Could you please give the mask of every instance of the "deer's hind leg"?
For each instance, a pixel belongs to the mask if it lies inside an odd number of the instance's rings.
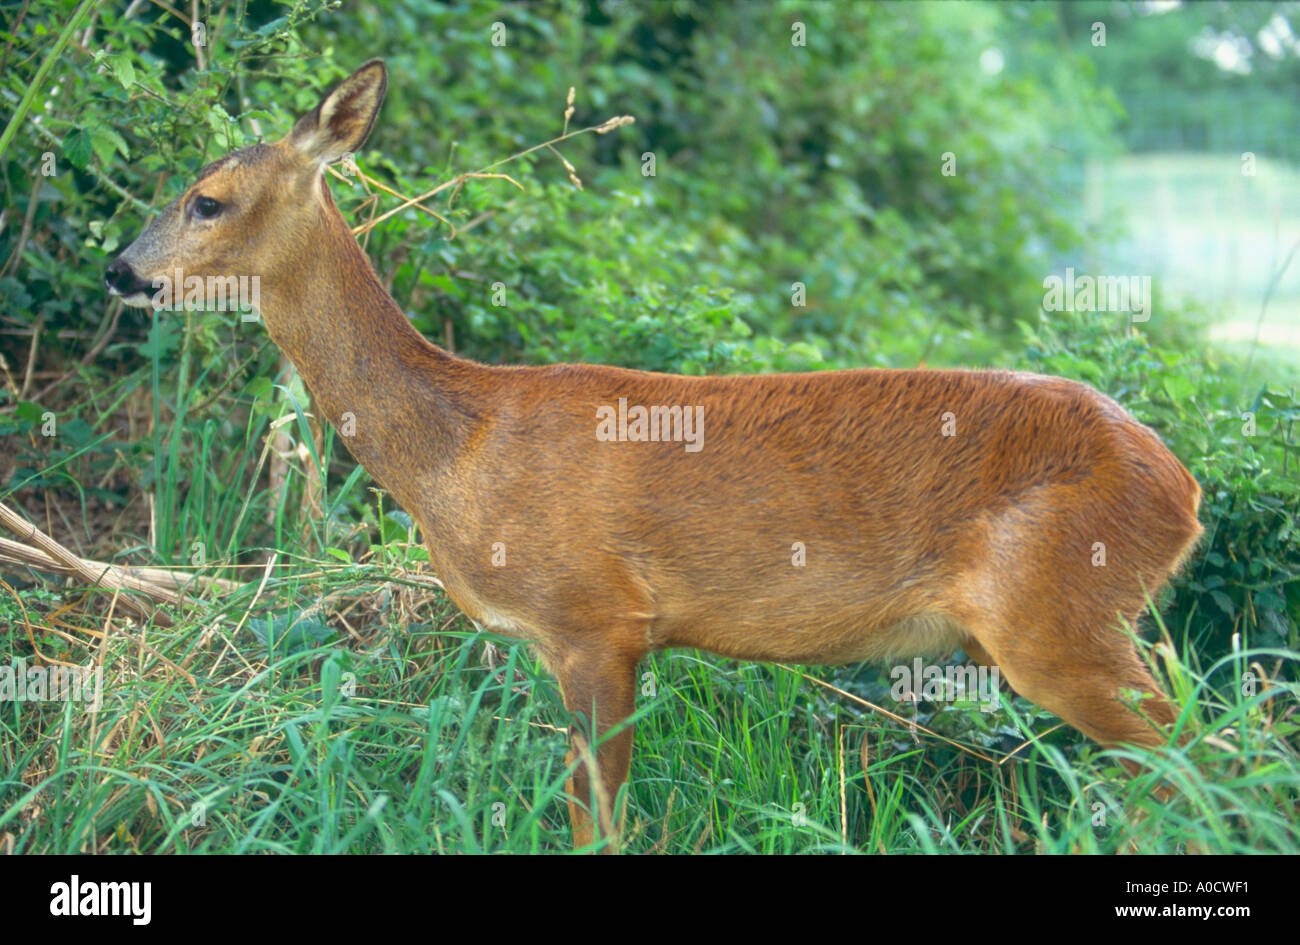
[[[1130,744],[1155,747],[1166,740],[1157,727],[1174,722],[1174,710],[1120,625],[1125,619],[1134,627],[1145,603],[1144,582],[1156,592],[1180,555],[1172,549],[1167,561],[1150,563],[1120,536],[1075,509],[1088,508],[1074,489],[1062,487],[1040,493],[1035,504],[1006,510],[988,523],[986,551],[961,585],[960,618],[970,637],[967,651],[977,662],[996,666],[1014,691],[1052,712],[1103,745]],[[1138,707],[1148,720],[1123,703],[1128,689],[1145,695]],[[1111,548],[1109,561],[1096,556],[1093,550],[1104,534]]]

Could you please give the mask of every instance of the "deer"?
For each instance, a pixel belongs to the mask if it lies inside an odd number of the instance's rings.
[[[1105,394],[1074,380],[1021,372],[969,369],[863,369],[729,376],[682,376],[589,364],[490,366],[459,357],[423,338],[388,292],[333,201],[324,168],[360,151],[376,120],[387,88],[386,66],[376,58],[342,81],[278,141],[247,146],[211,163],[106,269],[106,288],[129,305],[147,306],[175,270],[202,278],[252,277],[260,282],[260,319],[358,463],[414,519],[448,598],[481,628],[528,643],[557,682],[570,717],[567,798],[575,847],[614,853],[625,816],[639,663],[650,653],[692,647],[737,660],[832,666],[964,652],[1021,694],[1104,746],[1159,747],[1178,716],[1127,632],[1188,556],[1201,534],[1198,482],[1153,432]]]

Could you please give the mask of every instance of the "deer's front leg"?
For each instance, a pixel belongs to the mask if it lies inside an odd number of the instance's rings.
[[[575,847],[582,848],[595,843],[593,812],[599,820],[601,837],[610,839],[601,852],[618,853],[619,839],[614,807],[619,789],[628,778],[634,733],[630,724],[608,738],[607,734],[631,715],[635,707],[636,667],[642,655],[640,648],[612,646],[608,637],[591,644],[565,642],[547,647],[542,657],[559,681],[566,709],[573,715],[568,763],[579,762],[567,785]]]

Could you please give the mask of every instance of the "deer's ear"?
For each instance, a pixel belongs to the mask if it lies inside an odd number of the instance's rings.
[[[322,99],[315,109],[298,119],[288,137],[289,143],[307,159],[322,165],[336,162],[346,155],[358,151],[370,132],[380,108],[386,89],[387,77],[384,62],[376,58],[365,64]]]

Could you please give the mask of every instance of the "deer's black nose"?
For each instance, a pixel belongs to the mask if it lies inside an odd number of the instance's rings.
[[[107,288],[112,292],[125,296],[129,296],[139,292],[152,292],[152,285],[141,281],[128,263],[119,257],[106,270],[104,281]]]

